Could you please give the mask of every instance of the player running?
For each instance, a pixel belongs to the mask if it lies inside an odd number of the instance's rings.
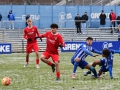
[[[112,50],[104,49],[102,52],[102,56],[106,58],[104,58],[99,60],[95,60],[92,64],[93,67],[97,66],[95,65],[100,65],[101,67],[98,73],[98,76],[101,76],[103,72],[104,73],[109,71],[110,78],[113,79],[112,69],[113,65],[113,58],[114,58],[113,54],[116,53],[120,53],[120,50]],[[89,71],[85,73],[84,76],[88,76],[86,75],[91,74],[91,71]]]
[[[100,52],[95,49],[91,47],[93,40],[93,38],[92,37],[88,37],[86,40],[86,44],[84,43],[82,43],[71,59],[71,62],[74,66],[72,76],[72,78],[75,78],[76,71],[78,66],[82,69],[86,68],[87,69],[91,70],[94,74],[97,79],[97,76],[98,78],[97,73],[94,67],[89,64],[85,61],[85,58],[89,55],[93,57],[99,56],[95,54],[94,56],[91,52],[98,53],[98,54],[102,53]]]
[[[27,41],[26,48],[26,62],[24,66],[25,67],[28,65],[29,61],[29,55],[32,51],[33,49],[36,55],[36,68],[39,68],[39,54],[38,53],[39,49],[38,44],[36,38],[36,36],[40,36],[39,32],[38,31],[37,27],[36,27],[32,25],[32,21],[33,20],[29,19],[27,21],[28,26],[24,29],[24,37]]]
[[[52,67],[52,70],[54,73],[55,69],[55,65],[56,67],[56,80],[59,81],[60,79],[60,74],[59,59],[58,48],[59,46],[64,47],[65,45],[65,44],[62,37],[58,32],[57,34],[58,26],[57,24],[51,24],[51,29],[52,30],[48,31],[40,36],[40,38],[46,37],[46,45],[47,43],[46,51],[42,53],[41,57],[40,57],[42,61]],[[50,57],[51,57],[54,63],[53,63],[48,60]]]

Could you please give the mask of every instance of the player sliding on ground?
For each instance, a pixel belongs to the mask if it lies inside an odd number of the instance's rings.
[[[76,71],[78,66],[82,69],[85,69],[83,68],[91,70],[94,74],[97,79],[97,76],[98,78],[97,73],[94,67],[89,64],[85,61],[85,58],[89,55],[93,57],[99,56],[96,54],[94,55],[90,52],[98,53],[98,54],[102,53],[97,50],[91,47],[93,40],[93,38],[92,37],[88,37],[86,40],[86,44],[84,43],[82,43],[71,59],[71,62],[74,66],[72,76],[72,78],[75,78]]]
[[[102,73],[110,71],[109,72],[110,78],[113,79],[112,69],[113,65],[113,56],[114,58],[113,54],[116,53],[120,53],[120,50],[112,50],[104,49],[102,52],[102,56],[106,58],[104,58],[99,60],[95,60],[92,64],[93,67],[97,66],[95,65],[100,65],[101,67],[98,73],[98,76],[101,76],[102,74]],[[86,75],[91,74],[91,71],[89,71],[85,73],[84,76],[88,76]]]
[[[26,62],[24,66],[25,67],[28,65],[29,61],[29,55],[32,51],[32,49],[33,49],[36,55],[36,68],[39,68],[39,54],[38,53],[39,49],[38,44],[36,38],[37,40],[36,36],[40,36],[39,32],[38,31],[37,27],[33,26],[32,25],[32,21],[33,20],[29,19],[27,21],[28,26],[24,29],[24,37],[27,41],[26,48]]]
[[[47,43],[46,51],[42,53],[41,57],[40,58],[43,62],[48,64],[48,65],[52,67],[52,70],[54,73],[55,69],[55,65],[56,67],[56,80],[59,81],[60,79],[60,73],[59,60],[58,47],[61,46],[59,47],[64,47],[65,45],[65,44],[62,37],[58,32],[57,34],[58,26],[57,24],[51,24],[51,29],[52,30],[48,31],[40,36],[40,38],[46,37],[46,45]],[[48,60],[50,57],[51,57],[54,63],[53,63]]]

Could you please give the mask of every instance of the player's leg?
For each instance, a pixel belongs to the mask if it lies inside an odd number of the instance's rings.
[[[57,55],[52,54],[51,57],[54,63],[55,63],[56,69],[56,80],[59,81],[60,79],[60,72],[59,59],[59,55],[55,54]]]
[[[29,54],[31,53],[26,53],[26,62],[24,66],[25,68],[29,63]]]
[[[73,80],[75,77],[76,71],[78,66],[80,62],[80,58],[76,58],[74,59],[73,57],[74,62],[73,66],[74,64],[72,75]]]
[[[28,65],[29,61],[29,55],[32,51],[32,45],[31,44],[27,44],[26,47],[26,62],[24,66],[25,67]]]
[[[101,65],[101,61],[99,60],[95,60],[92,64],[93,68],[94,67],[97,65]],[[88,76],[86,75],[91,74],[91,70],[88,70],[85,74],[84,72],[84,76]]]
[[[100,70],[99,69],[98,76],[101,76],[102,75],[102,71]]]
[[[87,64],[84,68],[88,69],[93,72],[94,75],[97,79],[98,76],[95,68],[89,64]]]
[[[43,52],[43,53],[40,57],[40,58],[42,61],[50,66],[51,66],[53,73],[55,70],[55,64],[49,61],[48,59],[50,56],[51,55],[47,52]]]
[[[38,51],[39,53],[39,48],[37,43],[33,44],[33,49],[35,53],[36,57],[36,68],[39,68],[39,55]]]

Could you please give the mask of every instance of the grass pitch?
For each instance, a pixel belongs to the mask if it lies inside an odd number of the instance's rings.
[[[101,79],[95,79],[90,76],[92,75],[86,76],[82,75],[88,70],[83,70],[78,67],[77,72],[76,79],[72,79],[71,77],[73,65],[70,62],[71,56],[72,58],[73,53],[60,53],[60,59],[61,77],[61,81],[56,83],[55,78],[56,80],[55,73],[52,73],[51,67],[47,65],[42,62],[40,62],[40,68],[38,69],[35,68],[35,55],[33,52],[30,56],[30,62],[28,66],[29,67],[24,68],[23,66],[25,63],[25,53],[12,53],[14,54],[6,55],[0,55],[0,79],[2,80],[3,77],[7,76],[11,78],[11,84],[8,86],[2,86],[4,85],[0,84],[0,90],[120,90],[120,56],[117,54],[113,56],[115,56],[114,60],[114,64],[113,71],[114,79],[111,80],[109,77],[109,73],[104,74],[105,78]],[[101,57],[101,56],[94,58],[89,56],[85,59],[90,63],[92,63],[94,60],[102,58]],[[99,70],[99,67],[100,66],[96,67],[97,71]]]

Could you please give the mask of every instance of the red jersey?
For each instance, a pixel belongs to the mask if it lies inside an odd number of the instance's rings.
[[[46,37],[46,41],[47,47],[46,48],[46,52],[53,54],[58,54],[58,48],[60,44],[63,46],[65,46],[65,44],[62,37],[59,33],[53,34],[52,31],[47,31],[46,33],[41,35],[41,39],[42,37]]]
[[[29,42],[26,43],[36,43],[38,41],[36,40],[35,39],[36,35],[39,36],[40,35],[38,31],[37,27],[33,26],[31,28],[27,27],[24,29],[24,38],[26,39],[31,38],[33,40]]]

